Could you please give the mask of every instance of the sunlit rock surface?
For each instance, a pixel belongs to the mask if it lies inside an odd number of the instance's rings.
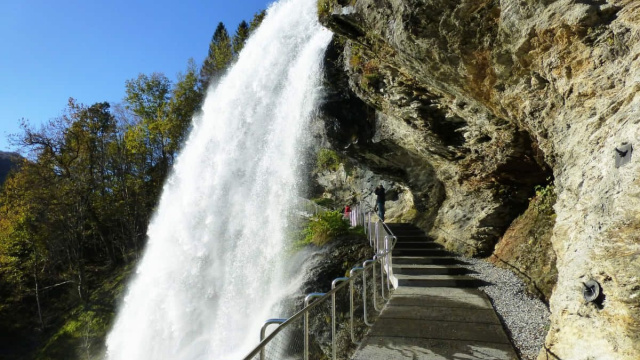
[[[331,84],[342,89],[327,104],[355,109],[349,113],[332,112],[327,115],[327,133],[332,144],[364,167],[404,185],[411,192],[416,209],[415,220],[448,248],[472,255],[489,255],[515,217],[527,208],[535,186],[554,181],[557,197],[551,243],[557,259],[558,280],[550,300],[553,321],[540,359],[640,359],[640,166],[635,153],[624,166],[615,167],[616,148],[624,142],[640,147],[640,2],[629,0],[587,1],[517,0],[362,0],[354,1],[322,1],[321,21],[342,37],[335,40],[335,54],[329,54],[327,63],[335,69],[327,72]],[[590,279],[601,283],[605,297],[596,304],[584,302],[582,283]]]

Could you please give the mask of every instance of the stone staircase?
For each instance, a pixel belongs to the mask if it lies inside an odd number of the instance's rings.
[[[398,286],[446,287],[476,287],[480,285],[479,280],[467,275],[470,271],[465,267],[450,253],[444,250],[442,246],[431,239],[420,229],[410,224],[388,224],[391,230],[398,239],[393,252],[393,272],[398,281]]]
[[[392,254],[393,275],[398,279],[398,286],[351,359],[358,360],[442,360],[453,359],[480,360],[515,360],[519,359],[497,316],[487,296],[477,288],[482,282],[469,275],[470,271],[453,255],[425,235],[423,231],[410,224],[387,224],[398,239]]]

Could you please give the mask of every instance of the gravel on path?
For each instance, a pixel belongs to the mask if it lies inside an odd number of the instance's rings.
[[[525,290],[525,283],[509,270],[500,268],[484,260],[464,257],[460,257],[459,260],[465,262],[467,267],[474,272],[470,275],[478,278],[489,284],[478,288],[487,294],[507,331],[513,343],[523,360],[535,360],[544,343],[549,326],[549,319],[550,313],[546,305],[540,300],[527,294]]]

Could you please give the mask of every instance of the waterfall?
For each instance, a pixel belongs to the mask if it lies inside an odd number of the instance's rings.
[[[300,185],[301,151],[307,141],[305,134],[319,98],[322,57],[332,35],[317,22],[316,0],[283,0],[270,6],[262,24],[248,40],[238,60],[209,92],[200,115],[193,119],[193,128],[168,180],[148,231],[148,243],[107,340],[107,360],[167,359],[174,360],[205,359],[210,360],[243,358],[258,342],[260,327],[266,319],[286,314],[273,314],[273,308],[298,280],[285,273],[287,211],[295,201]]]

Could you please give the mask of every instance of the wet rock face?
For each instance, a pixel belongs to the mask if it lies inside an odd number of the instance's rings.
[[[354,132],[344,152],[376,173],[387,174],[410,189],[416,199],[438,197],[437,210],[421,224],[450,248],[469,254],[489,254],[512,220],[526,208],[534,186],[552,176],[557,194],[555,227],[550,241],[557,256],[558,281],[550,301],[552,324],[541,358],[586,359],[640,359],[640,239],[640,166],[636,157],[621,167],[615,168],[615,149],[625,142],[640,147],[640,4],[632,0],[557,1],[549,0],[360,0],[331,5],[331,13],[320,18],[330,28],[343,36],[342,61],[335,65],[347,75],[348,89],[372,109]],[[592,278],[601,284],[606,297],[601,304],[586,303],[582,296],[582,283]],[[354,121],[337,114],[331,120],[338,126]]]

